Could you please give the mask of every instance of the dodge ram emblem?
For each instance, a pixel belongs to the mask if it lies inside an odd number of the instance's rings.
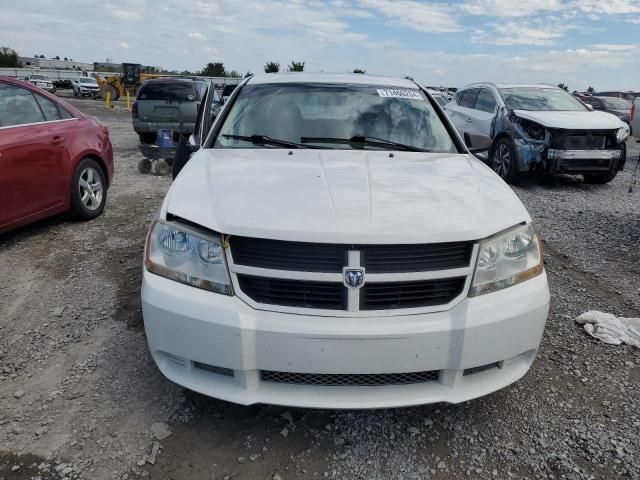
[[[353,289],[357,289],[363,286],[365,277],[365,272],[364,268],[350,268],[346,267],[343,271],[344,275],[344,284],[349,288]]]

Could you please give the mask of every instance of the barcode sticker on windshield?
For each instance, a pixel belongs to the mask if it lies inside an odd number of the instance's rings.
[[[418,91],[414,90],[385,89],[376,89],[380,97],[395,98],[403,98],[417,100],[423,100],[423,98]]]

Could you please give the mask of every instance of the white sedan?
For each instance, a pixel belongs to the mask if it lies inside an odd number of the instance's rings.
[[[550,297],[540,242],[528,213],[513,191],[489,168],[469,153],[489,148],[490,138],[468,135],[463,142],[436,101],[413,81],[363,75],[318,75],[301,73],[251,77],[243,82],[210,125],[204,122],[201,146],[175,179],[149,232],[146,245],[142,289],[143,318],[150,351],[162,373],[172,381],[203,394],[241,404],[265,403],[318,408],[384,408],[439,402],[460,403],[496,391],[523,377],[535,360],[547,318]]]

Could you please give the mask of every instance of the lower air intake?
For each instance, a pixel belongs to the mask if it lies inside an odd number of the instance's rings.
[[[373,374],[325,374],[297,373],[270,371],[261,371],[261,379],[266,382],[303,385],[332,386],[374,386],[419,384],[438,380],[439,376],[439,371],[427,371],[407,373]]]

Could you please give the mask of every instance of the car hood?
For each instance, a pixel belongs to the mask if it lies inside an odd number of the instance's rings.
[[[204,149],[195,154],[174,182],[163,205],[162,217],[172,214],[220,233],[264,238],[325,243],[428,243],[480,239],[530,219],[523,205],[506,183],[480,161],[467,155],[453,154],[398,152],[372,151],[260,149]]]
[[[536,122],[548,128],[579,130],[585,129],[617,129],[625,126],[618,117],[609,113],[596,111],[538,111],[514,110],[513,112],[519,117]]]

